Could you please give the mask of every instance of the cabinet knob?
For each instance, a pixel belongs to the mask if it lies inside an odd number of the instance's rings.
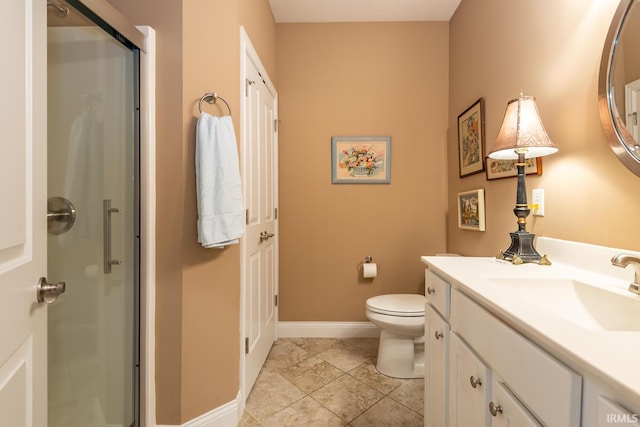
[[[474,389],[482,385],[482,381],[480,378],[476,378],[473,376],[471,376],[470,379],[470,383],[471,385]]]
[[[438,340],[444,336],[445,335],[441,332],[437,331],[435,331],[435,336],[436,340]]]
[[[499,405],[494,404],[494,403],[492,400],[489,405],[489,410],[492,416],[496,417],[498,413],[502,414],[503,410],[501,406]]]
[[[432,287],[428,287],[427,289],[427,293],[430,295],[434,294],[436,292],[435,288]]]

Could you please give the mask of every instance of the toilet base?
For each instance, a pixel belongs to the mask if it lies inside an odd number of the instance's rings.
[[[380,337],[379,347],[376,368],[379,372],[390,377],[399,378],[423,378],[425,370],[424,336],[413,338],[394,334],[382,329]]]

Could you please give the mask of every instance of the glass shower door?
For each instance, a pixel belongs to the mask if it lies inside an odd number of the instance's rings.
[[[136,107],[137,97],[137,55],[135,50],[126,46],[67,3],[60,2],[48,8],[48,252],[48,276],[51,281],[66,281],[66,292],[48,307],[48,427],[128,427],[137,425],[138,352],[138,226]]]

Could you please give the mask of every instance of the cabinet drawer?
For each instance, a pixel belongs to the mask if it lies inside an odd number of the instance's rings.
[[[450,309],[450,284],[428,269],[425,269],[425,295],[428,302],[435,307],[438,312],[446,319],[449,319]]]
[[[447,388],[448,378],[447,374],[448,370],[447,364],[448,354],[449,324],[428,304],[426,304],[425,311],[425,331],[426,359],[425,392],[425,426],[430,427],[441,427],[447,425]]]
[[[508,384],[510,389],[543,424],[567,427],[580,425],[581,377],[497,319],[469,298],[456,289],[451,289],[451,330],[457,332],[476,353]]]

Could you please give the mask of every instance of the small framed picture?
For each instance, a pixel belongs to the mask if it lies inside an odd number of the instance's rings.
[[[359,136],[353,137],[333,136],[331,146],[331,176],[333,184],[390,184],[391,168],[391,137],[387,136]]]
[[[484,189],[477,189],[474,190],[458,193],[457,197],[458,213],[458,227],[462,229],[477,231],[485,231],[485,210]]]
[[[517,176],[517,171],[516,160],[501,160],[486,158],[486,176],[488,180],[504,178]],[[525,174],[529,175],[532,174],[542,175],[542,158],[538,157],[536,158],[526,159]]]
[[[485,148],[484,113],[484,101],[482,97],[458,116],[458,137],[459,159],[459,166],[460,178],[484,171],[484,152]]]

